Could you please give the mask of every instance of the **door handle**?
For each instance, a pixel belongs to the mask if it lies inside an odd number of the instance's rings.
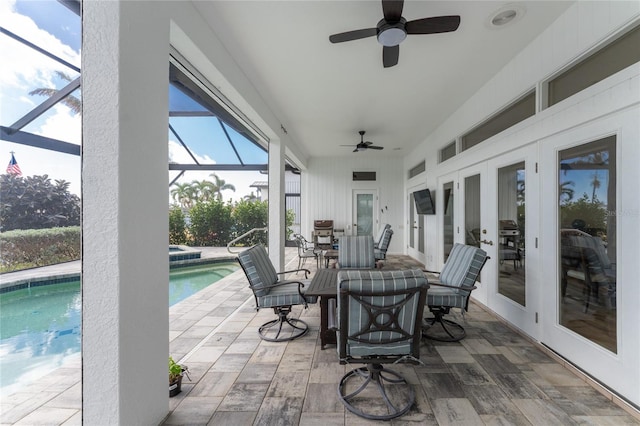
[[[420,229],[416,226],[413,226],[414,229]]]
[[[479,242],[490,245],[491,247],[494,244],[493,241],[489,241],[485,239],[486,240],[482,240]]]

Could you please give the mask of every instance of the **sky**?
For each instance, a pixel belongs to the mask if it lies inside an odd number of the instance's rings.
[[[3,59],[0,69],[0,124],[8,127],[47,98],[28,93],[36,88],[51,88],[60,89],[68,83],[58,76],[61,71],[73,80],[79,75],[76,71],[45,56],[5,35],[0,34],[0,49]],[[81,29],[80,18],[55,0],[0,0],[0,26],[37,45],[81,69]],[[0,172],[4,172],[13,152],[24,176],[47,174],[53,180],[60,179],[70,182],[70,192],[81,195],[81,162],[80,157],[0,140]],[[183,119],[172,119],[172,123],[183,140],[189,145],[199,162],[204,164],[225,163],[237,163],[235,155],[229,148],[213,141],[227,141],[216,119],[210,117],[185,123]],[[81,144],[81,117],[62,104],[58,104],[21,130],[79,145]],[[268,177],[257,172],[236,172],[216,171],[219,177],[236,187],[236,191],[223,191],[224,199],[238,201],[256,189],[248,186],[257,181],[266,181]],[[267,163],[266,153],[257,151],[243,138],[228,128],[229,133],[246,163]],[[180,163],[193,163],[192,159],[172,133],[168,133],[169,145],[169,161]],[[188,182],[205,179],[210,180],[211,171],[201,172],[188,171],[178,182]],[[172,172],[168,174],[169,181],[177,174]],[[73,95],[81,98],[79,89]]]

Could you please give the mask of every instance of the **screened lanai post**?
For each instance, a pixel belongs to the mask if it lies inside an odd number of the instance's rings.
[[[268,235],[269,257],[277,270],[284,270],[285,224],[285,179],[284,175],[285,169],[285,149],[283,141],[280,139],[273,138],[269,141],[268,148],[268,156],[269,160],[268,169],[268,189],[269,193],[268,206]]]

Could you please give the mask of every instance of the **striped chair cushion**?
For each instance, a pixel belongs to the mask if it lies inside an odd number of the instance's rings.
[[[318,297],[314,296],[309,296],[301,297],[298,292],[298,283],[295,282],[290,283],[275,287],[270,290],[268,294],[258,297],[258,305],[262,308],[268,308],[282,306],[298,305],[305,304],[305,298],[307,303],[316,303]],[[305,287],[302,288],[302,293],[308,286],[309,280],[304,280],[301,282],[305,283]]]
[[[452,249],[439,277],[440,281],[444,284],[454,286],[463,286],[472,287],[476,281],[487,256],[485,251],[476,247],[460,244],[455,244]]]
[[[347,354],[338,354],[342,358],[353,356],[394,355],[404,355],[411,354],[413,349],[412,345],[413,341],[411,337],[395,342],[389,341],[402,337],[402,333],[391,331],[376,331],[366,332],[366,328],[369,323],[369,316],[366,310],[354,297],[349,297],[348,306],[344,307],[340,306],[340,290],[338,290],[338,315],[340,319],[340,332],[346,332],[349,337],[365,331],[365,334],[359,337],[368,341],[360,342],[350,338],[347,339]],[[419,287],[428,287],[427,281],[422,271],[418,270],[388,271],[347,271],[339,271],[338,278],[338,289],[344,289],[357,292],[368,291],[382,292],[386,290],[393,291]],[[413,297],[401,308],[398,324],[401,329],[411,335],[416,331],[417,310],[419,302],[419,293],[415,293]],[[367,302],[377,306],[388,306],[405,299],[407,295],[388,295],[364,297]],[[386,318],[378,318],[382,323]],[[342,348],[338,344],[338,352]]]
[[[427,306],[442,306],[465,309],[467,300],[468,294],[459,292],[459,290],[435,286],[430,287],[427,296]]]
[[[338,263],[341,268],[349,268],[356,269],[369,268],[373,269],[375,266],[375,262],[373,242],[373,236],[345,236],[340,239],[340,244],[338,252]]]
[[[238,259],[242,266],[257,298],[269,293],[263,287],[278,282],[278,276],[269,258],[265,248],[261,245],[256,245],[244,251],[238,255]]]

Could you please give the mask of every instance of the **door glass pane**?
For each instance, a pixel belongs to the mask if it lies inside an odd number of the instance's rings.
[[[357,194],[357,235],[373,235],[373,194]]]
[[[616,181],[615,136],[562,151],[559,155],[559,235],[560,292],[559,314],[560,324],[613,352],[617,352],[616,267]]]
[[[499,257],[498,292],[521,305],[526,307],[526,278],[524,265],[525,245],[525,163],[522,162],[498,169],[498,186],[497,190],[498,198],[498,245]]]
[[[448,182],[443,185],[443,202],[444,210],[443,215],[444,261],[446,261],[450,253],[453,246],[454,238],[454,199],[453,192],[454,182]]]
[[[415,226],[417,226],[415,222],[416,218],[415,209],[415,201],[413,193],[410,193],[409,198],[409,247],[413,249],[415,246]]]
[[[480,217],[480,174],[465,178],[465,240],[466,244],[471,246],[480,247],[480,234],[481,230]]]

